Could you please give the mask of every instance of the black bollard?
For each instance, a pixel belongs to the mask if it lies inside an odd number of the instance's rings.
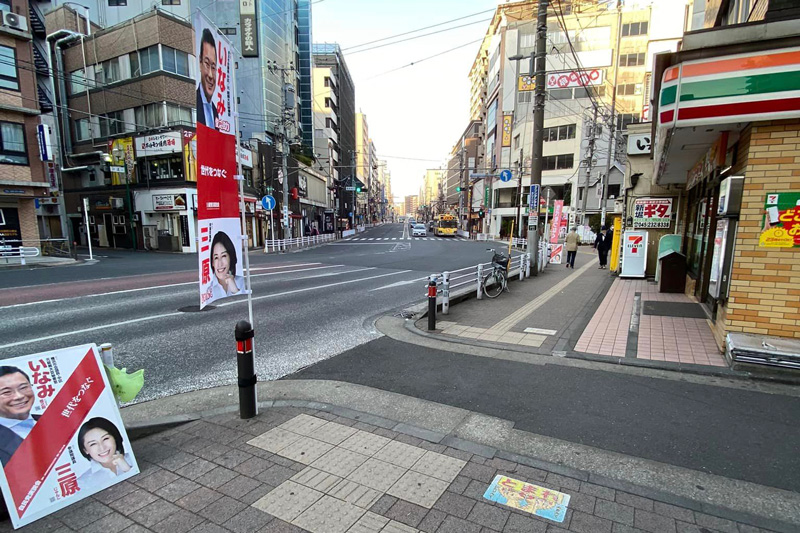
[[[428,285],[428,330],[432,331],[436,329],[436,310],[437,284],[435,276],[431,276]]]
[[[237,365],[240,409],[240,419],[248,419],[257,415],[257,408],[256,387],[257,379],[254,368],[254,358],[253,345],[254,331],[250,323],[246,320],[242,320],[237,323],[235,327],[235,339],[237,343]]]

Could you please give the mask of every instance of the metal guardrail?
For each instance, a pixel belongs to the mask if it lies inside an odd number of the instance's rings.
[[[290,249],[298,249],[334,241],[338,239],[335,234],[319,234],[321,235],[284,239],[265,240],[264,253],[284,251]]]

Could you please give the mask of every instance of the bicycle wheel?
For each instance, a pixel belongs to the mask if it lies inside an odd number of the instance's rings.
[[[484,277],[482,285],[484,294],[485,294],[490,298],[495,298],[500,295],[504,288],[502,276],[500,273],[492,272]]]

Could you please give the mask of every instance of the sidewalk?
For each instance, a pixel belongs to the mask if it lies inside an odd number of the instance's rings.
[[[796,531],[800,498],[797,494],[646,461],[517,431],[506,421],[444,405],[346,383],[318,381],[259,382],[260,415],[241,421],[233,410],[235,386],[189,393],[123,408],[123,416],[132,435],[157,421],[192,421],[132,442],[142,474],[28,526],[22,531],[137,532],[298,532],[327,533],[396,532],[462,533],[519,532],[724,532]],[[561,522],[550,520],[484,498],[485,492],[498,474],[570,496]],[[206,410],[189,416],[191,408]],[[0,528],[11,531],[7,521]]]
[[[711,328],[700,307],[683,294],[661,294],[655,283],[644,280],[621,279],[613,276],[606,270],[599,270],[596,255],[590,247],[580,247],[574,270],[551,264],[537,277],[510,283],[509,291],[492,300],[473,298],[452,306],[448,315],[437,314],[437,332],[427,332],[427,318],[416,322],[419,332],[455,342],[473,343],[489,347],[506,346],[513,350],[549,355],[583,357],[665,369],[716,372],[728,372],[727,363],[715,342]]]

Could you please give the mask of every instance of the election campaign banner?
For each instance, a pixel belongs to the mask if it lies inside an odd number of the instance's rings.
[[[19,528],[140,473],[113,393],[95,345],[89,344],[53,351],[2,360],[0,372],[0,486],[14,528]]]
[[[558,242],[559,237],[562,223],[563,200],[554,200],[554,207],[552,223],[550,229],[550,243],[554,244]]]
[[[233,114],[234,100],[232,88],[233,78],[233,49],[230,42],[198,11],[193,20],[195,32],[195,49],[199,64],[197,76],[196,172],[198,195],[198,209],[200,296],[200,309],[218,299],[243,293],[245,289],[242,242],[237,174],[237,148]]]

